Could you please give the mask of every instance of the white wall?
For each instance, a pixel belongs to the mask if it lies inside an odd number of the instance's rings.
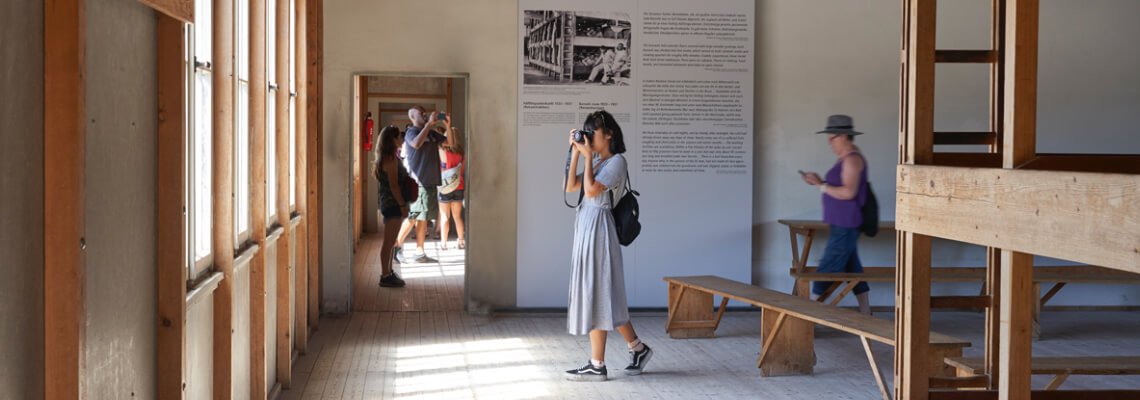
[[[0,92],[6,96],[0,103],[0,277],[0,314],[6,319],[0,326],[0,396],[10,396],[14,399],[40,399],[44,397],[43,368],[43,153],[43,1],[5,1],[0,4]]]
[[[472,298],[506,308],[515,305],[516,189],[516,57],[517,1],[505,0],[450,2],[439,0],[413,2],[349,0],[325,3],[325,120],[324,291],[326,311],[346,311],[351,294],[350,146],[351,76],[353,72],[471,72],[471,241],[467,288]],[[756,7],[755,125],[752,282],[776,289],[790,289],[791,255],[787,230],[776,219],[820,213],[819,193],[801,182],[795,169],[825,171],[836,160],[822,139],[814,134],[832,113],[850,113],[863,134],[856,142],[870,158],[870,176],[886,216],[892,216],[898,118],[900,7],[898,0],[758,0]],[[1133,20],[1140,12],[1140,2],[1125,0],[1043,0],[1041,7],[1038,146],[1039,152],[1089,152],[1140,153],[1140,140],[1133,117],[1140,103],[1140,47],[1135,44],[1140,28]],[[938,70],[936,129],[983,129],[986,125],[986,75],[982,66],[942,66]],[[941,1],[938,45],[948,48],[985,48],[988,44],[988,0]],[[1136,304],[1140,286],[1073,285],[1060,293],[1051,304]],[[985,265],[981,248],[937,241],[934,265]],[[861,240],[861,254],[866,265],[894,265],[893,235]],[[893,289],[888,285],[873,285],[872,300],[874,304],[893,304]],[[938,285],[934,293],[976,293],[978,285]],[[812,252],[813,264],[823,252],[823,237]],[[433,15],[432,25],[421,27],[423,15]],[[416,33],[416,43],[405,43],[410,31]]]

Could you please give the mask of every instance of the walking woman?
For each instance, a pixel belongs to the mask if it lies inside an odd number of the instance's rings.
[[[383,287],[403,287],[406,283],[392,270],[393,255],[395,242],[401,226],[409,211],[408,204],[403,189],[407,186],[401,185],[409,179],[408,173],[401,161],[397,156],[397,150],[403,142],[403,137],[398,128],[389,125],[379,133],[378,144],[379,158],[373,169],[374,175],[379,182],[378,187],[379,208],[377,217],[382,237],[381,261],[382,275],[379,285]]]
[[[443,162],[444,175],[453,168],[458,168],[458,186],[448,193],[443,193],[442,185],[438,196],[439,204],[439,215],[438,219],[441,229],[441,248],[446,251],[450,227],[450,221],[454,220],[456,226],[457,240],[457,246],[460,250],[465,248],[465,229],[463,217],[464,185],[464,163],[465,153],[457,127],[452,127],[445,142],[440,146],[440,157]]]
[[[628,178],[627,162],[622,153],[626,152],[621,129],[611,114],[603,110],[589,114],[583,126],[583,141],[577,143],[572,130],[569,139],[572,149],[569,171],[577,171],[579,155],[584,159],[584,174],[567,174],[564,186],[567,192],[582,190],[585,196],[577,210],[571,259],[571,276],[569,288],[568,331],[574,335],[589,335],[591,346],[591,358],[584,366],[566,371],[566,379],[578,381],[603,381],[607,379],[607,369],[605,365],[605,347],[608,331],[619,330],[630,350],[631,362],[623,371],[629,375],[640,374],[653,354],[652,350],[638,339],[630,320],[626,298],[622,254],[612,214],[613,200],[622,198],[625,182]]]
[[[827,134],[829,147],[839,158],[823,179],[815,172],[803,173],[803,180],[810,185],[817,186],[822,194],[823,220],[830,225],[830,236],[817,271],[823,273],[863,273],[863,268],[857,252],[857,240],[860,234],[859,226],[863,223],[862,207],[867,200],[868,193],[866,160],[853,142],[855,136],[862,133],[853,130],[853,119],[845,115],[833,115],[828,118],[827,128],[816,134]],[[868,287],[867,282],[860,282],[852,289],[857,299],[860,312],[870,314]],[[816,298],[825,293],[834,282],[817,281],[812,284],[812,299]]]

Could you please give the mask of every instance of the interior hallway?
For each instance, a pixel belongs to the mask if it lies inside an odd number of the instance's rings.
[[[373,233],[363,235],[353,262],[353,311],[461,311],[463,307],[465,250],[457,249],[454,228],[446,251],[439,241],[430,239],[425,242],[425,252],[432,262],[422,263],[410,262],[404,265],[393,261],[393,270],[408,283],[404,288],[387,288],[378,286],[381,275],[381,235]],[[408,255],[415,251],[415,234],[411,233],[404,245]]]

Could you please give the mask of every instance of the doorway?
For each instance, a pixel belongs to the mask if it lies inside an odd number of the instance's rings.
[[[465,185],[468,163],[466,150],[470,139],[468,106],[468,76],[464,74],[425,74],[353,73],[353,166],[352,170],[353,194],[353,311],[460,311],[466,307],[466,248],[460,248],[466,241],[468,214],[468,191],[464,189],[461,201],[453,191],[445,203],[433,198],[440,212],[446,209],[459,212],[449,218],[435,211],[428,213],[427,231],[422,251],[418,249],[416,232],[413,228],[401,245],[404,251],[404,263],[393,261],[392,268],[406,283],[405,288],[380,287],[383,241],[382,222],[378,215],[378,182],[372,172],[378,157],[378,132],[391,124],[403,134],[411,124],[408,110],[418,105],[428,112],[444,112],[450,116],[456,145],[450,146],[452,162],[458,152],[462,160],[461,179]],[[446,238],[442,237],[443,219],[447,219]],[[446,162],[447,154],[440,154],[440,160]],[[368,131],[369,119],[373,128]]]

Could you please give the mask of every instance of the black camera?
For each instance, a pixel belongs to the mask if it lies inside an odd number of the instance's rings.
[[[580,143],[585,143],[586,139],[594,140],[592,139],[593,131],[583,130],[577,130],[577,129],[573,131],[573,141]]]
[[[437,114],[436,119],[438,121],[442,121],[446,120],[447,116],[446,113],[441,112]]]

